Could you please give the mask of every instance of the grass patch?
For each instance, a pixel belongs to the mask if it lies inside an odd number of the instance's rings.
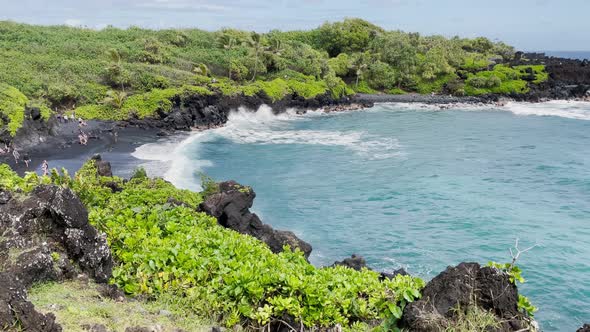
[[[483,332],[492,331],[500,327],[500,323],[494,314],[484,310],[476,306],[470,306],[465,309],[459,308],[455,309],[455,316],[452,322],[451,322],[443,329],[440,331],[451,332]]]
[[[138,301],[130,300],[123,302],[118,302],[100,295],[97,284],[92,283],[86,284],[79,281],[70,281],[62,283],[49,283],[34,286],[29,293],[28,299],[35,305],[36,309],[44,313],[50,312],[55,314],[58,322],[65,331],[80,332],[87,331],[81,326],[85,325],[102,324],[110,331],[124,332],[126,328],[138,326],[144,327],[161,326],[164,331],[173,331],[180,329],[193,332],[207,332],[211,330],[211,325],[197,317],[191,312],[180,309],[174,302],[174,298],[162,298],[158,301]]]

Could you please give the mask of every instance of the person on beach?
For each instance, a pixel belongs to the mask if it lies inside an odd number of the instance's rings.
[[[18,164],[18,161],[20,157],[20,153],[15,149],[14,148],[12,154],[15,160],[15,163]]]
[[[88,137],[85,133],[80,130],[80,132],[78,136],[80,144],[83,145],[87,145]]]
[[[23,161],[25,164],[27,169],[28,167],[29,169],[29,164],[31,161],[31,160],[28,154],[25,154],[23,157]]]
[[[47,176],[49,173],[49,168],[47,160],[44,160],[42,164],[41,169],[43,172],[43,176]]]

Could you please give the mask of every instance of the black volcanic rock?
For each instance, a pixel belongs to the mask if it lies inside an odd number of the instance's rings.
[[[83,272],[94,278],[98,282],[106,283],[111,276],[113,261],[105,238],[89,224],[87,210],[77,196],[69,189],[51,185],[42,185],[37,187],[26,197],[13,198],[5,195],[5,203],[0,205],[0,281],[0,327],[13,326],[18,321],[25,331],[43,331],[54,332],[61,331],[61,327],[55,323],[55,318],[52,314],[45,315],[38,313],[30,302],[26,301],[26,289],[36,282],[57,281],[72,278]]]
[[[342,261],[337,261],[331,266],[343,266],[359,271],[365,268],[373,270],[367,266],[365,259],[361,256],[353,254],[350,258],[346,258]],[[405,269],[401,268],[390,273],[384,272],[380,272],[380,279],[382,280],[395,278],[398,275],[409,275]]]
[[[528,319],[518,309],[518,291],[516,285],[510,281],[508,274],[491,267],[482,267],[476,263],[462,263],[455,267],[449,267],[430,281],[422,291],[422,298],[406,306],[401,322],[411,331],[437,331],[444,330],[453,320],[459,308],[465,309],[471,306],[476,306],[495,315],[501,327],[495,331],[515,331],[528,328]]]
[[[575,332],[590,332],[590,324],[585,324],[580,328]]]
[[[337,261],[332,265],[335,266],[343,266],[359,271],[364,268],[367,268],[366,262],[364,258],[362,256],[358,256],[354,254],[349,258],[346,258],[342,261]]]
[[[283,246],[288,245],[293,249],[298,248],[303,252],[307,259],[312,251],[311,245],[296,237],[294,233],[287,231],[274,230],[271,226],[263,223],[257,215],[250,212],[256,193],[249,187],[245,187],[233,181],[219,183],[219,192],[211,195],[199,206],[200,210],[216,218],[219,224],[225,227],[254,237],[267,244],[272,251],[276,253],[283,251]]]
[[[97,167],[97,171],[98,175],[106,177],[111,177],[113,176],[110,162],[102,160],[102,159],[101,155],[97,154],[95,154],[92,158],[95,162],[95,166]]]

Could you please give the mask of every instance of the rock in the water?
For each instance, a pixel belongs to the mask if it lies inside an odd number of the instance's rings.
[[[35,311],[33,305],[25,300],[26,289],[34,283],[72,278],[81,272],[87,273],[98,282],[106,282],[111,276],[113,261],[105,238],[101,235],[89,224],[87,211],[77,196],[69,189],[51,185],[42,185],[37,187],[25,199],[11,199],[0,206],[0,282],[0,326],[12,326],[18,321],[26,331],[62,331],[52,315],[44,315]]]
[[[353,254],[350,258],[347,258],[342,261],[335,262],[332,266],[343,266],[359,271],[365,268],[373,270],[367,266],[364,257]],[[390,273],[384,272],[380,272],[380,280],[391,279],[395,278],[395,276],[400,275],[409,275],[405,269],[401,268]]]
[[[471,306],[476,306],[495,315],[500,327],[495,331],[516,331],[529,327],[529,320],[517,309],[518,293],[516,285],[511,282],[507,274],[497,269],[490,267],[482,267],[476,263],[462,263],[455,267],[449,267],[429,282],[423,290],[421,299],[408,305],[404,311],[402,321],[404,325],[412,331],[439,331],[451,326],[458,308],[467,308]]]
[[[575,332],[590,332],[590,324],[585,324],[580,328]]]
[[[361,256],[358,256],[354,254],[349,258],[347,258],[342,261],[338,261],[333,264],[333,266],[344,266],[359,271],[362,269],[367,267],[365,259]]]
[[[271,226],[262,223],[258,216],[250,212],[255,196],[255,192],[249,187],[245,187],[233,181],[219,183],[219,192],[211,195],[200,205],[199,209],[204,212],[216,218],[221,226],[232,229],[241,233],[250,235],[255,237],[268,245],[273,252],[277,253],[282,251],[284,245],[288,245],[293,249],[298,248],[303,252],[306,258],[310,255],[312,248],[309,244],[298,238],[291,231],[286,231],[274,230]]]

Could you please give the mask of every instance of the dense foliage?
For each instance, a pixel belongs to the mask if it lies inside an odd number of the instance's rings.
[[[224,322],[228,326],[239,324],[254,327],[262,327],[287,317],[308,327],[329,327],[339,324],[347,328],[365,330],[376,322],[385,330],[390,330],[401,316],[404,306],[420,296],[420,290],[424,284],[421,279],[408,276],[398,276],[392,280],[381,281],[378,273],[366,269],[357,271],[344,267],[317,268],[308,263],[301,252],[288,249],[279,254],[273,254],[267,246],[256,239],[219,226],[214,218],[198,212],[194,209],[202,200],[201,194],[177,189],[162,179],[149,179],[144,172],[137,172],[128,183],[118,178],[99,177],[91,160],[71,179],[67,172],[60,174],[54,170],[50,177],[39,178],[33,172],[21,179],[5,165],[0,166],[0,187],[29,191],[39,183],[53,183],[73,188],[88,208],[90,221],[100,230],[105,232],[117,264],[112,280],[130,295],[143,295],[155,299],[174,296],[179,306],[198,314]],[[169,198],[181,201],[183,205],[169,204]],[[112,186],[119,186],[122,191],[112,192]]]
[[[489,93],[522,93],[528,91],[528,85],[542,82],[548,78],[542,66],[511,67],[498,64],[512,58],[513,47],[483,39],[448,38],[385,30],[361,19],[347,19],[341,22],[328,23],[309,31],[273,31],[263,34],[227,29],[215,32],[192,29],[155,31],[134,27],[124,30],[110,27],[100,30],[59,26],[44,27],[0,21],[0,112],[11,119],[11,132],[19,127],[24,96],[54,110],[69,111],[76,109],[76,114],[87,118],[108,119],[123,119],[131,116],[148,117],[159,111],[167,112],[171,106],[170,99],[188,93],[198,94],[219,93],[227,95],[263,95],[275,102],[290,94],[310,98],[329,92],[335,99],[355,92],[372,93],[381,91],[398,94],[409,92],[468,94],[473,95]]]

